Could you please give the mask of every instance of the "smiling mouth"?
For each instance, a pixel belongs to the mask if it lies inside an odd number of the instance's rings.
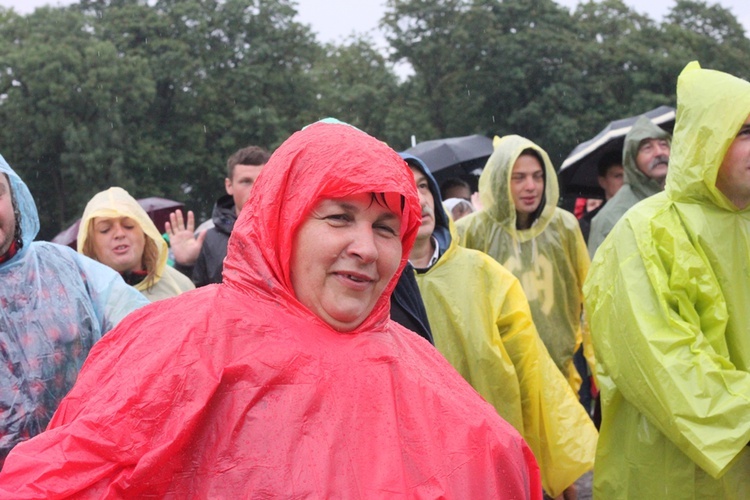
[[[336,272],[337,275],[354,283],[360,284],[364,284],[371,283],[377,280],[366,275],[356,273],[340,272]]]
[[[364,283],[372,281],[371,279],[353,275],[351,274],[344,274],[343,276],[353,281],[360,283]]]

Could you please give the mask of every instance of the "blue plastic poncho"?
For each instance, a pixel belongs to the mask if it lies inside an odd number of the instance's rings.
[[[631,209],[620,221],[597,252],[584,290],[599,370],[603,417],[594,475],[595,496],[601,498],[750,499],[750,323],[750,207],[739,211],[715,186],[718,171],[727,150],[750,113],[750,83],[720,72],[700,69],[697,63],[690,63],[679,77],[677,87],[677,116],[665,192],[648,198]]]
[[[80,496],[196,498],[542,498],[537,465],[529,448],[515,429],[497,415],[428,342],[389,319],[389,297],[406,262],[421,219],[412,175],[401,158],[385,144],[349,126],[318,123],[293,135],[278,148],[256,181],[248,209],[243,210],[229,240],[223,284],[204,287],[151,305],[133,314],[96,345],[74,389],[59,408],[48,431],[14,449],[0,477],[0,490],[24,497]],[[349,332],[338,332],[296,299],[291,281],[290,264],[296,230],[320,201],[371,192],[402,195],[400,266],[366,320]]]
[[[20,213],[23,246],[15,256],[0,265],[0,419],[0,460],[4,460],[9,451],[17,444],[43,431],[59,403],[71,388],[85,359],[94,343],[131,311],[149,302],[134,289],[127,285],[115,271],[75,252],[70,248],[50,243],[33,241],[39,229],[39,219],[34,201],[27,186],[0,156],[0,174],[8,175],[13,196]]]

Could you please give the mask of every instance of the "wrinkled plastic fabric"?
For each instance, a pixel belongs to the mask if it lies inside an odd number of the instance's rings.
[[[91,231],[95,229],[90,225],[95,218],[114,218],[127,217],[135,221],[143,231],[146,237],[153,242],[158,250],[158,258],[152,286],[145,280],[135,285],[136,289],[142,292],[151,302],[175,296],[185,291],[195,288],[190,279],[167,265],[168,253],[168,245],[149,216],[136,200],[123,189],[118,187],[112,187],[104,191],[97,193],[86,205],[79,227],[77,250],[82,253]]]
[[[603,410],[603,418],[594,474],[595,495],[600,498],[750,499],[750,452],[750,316],[747,312],[750,295],[750,209],[738,210],[715,186],[716,175],[726,151],[750,113],[750,84],[726,74],[702,69],[695,62],[684,68],[677,85],[677,117],[666,191],[643,201],[625,215],[598,251],[584,289],[598,364]]]
[[[33,242],[39,228],[39,219],[34,201],[27,187],[0,156],[0,174],[8,175],[12,192],[20,212],[23,247],[14,257],[0,265],[0,376],[0,464],[15,445],[43,431],[60,401],[73,385],[80,368],[94,343],[131,311],[148,302],[110,269],[76,253],[69,248],[45,242]]]
[[[581,329],[581,314],[583,306],[582,286],[589,266],[588,253],[577,221],[572,214],[556,207],[559,195],[556,173],[545,151],[529,140],[514,135],[505,137],[495,142],[495,148],[484,169],[479,182],[480,198],[484,208],[457,221],[456,226],[461,237],[460,245],[485,252],[499,262],[519,279],[530,305],[534,322],[541,338],[559,369],[565,374],[576,392],[582,381],[573,363],[573,356],[583,340]],[[528,148],[536,150],[544,160],[545,178],[545,205],[540,216],[530,229],[516,230],[516,213],[510,190],[510,179],[513,165],[522,151]],[[595,361],[589,356],[589,364],[594,368]]]
[[[0,476],[0,489],[15,498],[78,494],[115,497],[216,498],[261,497],[290,498],[541,498],[540,478],[533,455],[517,431],[495,413],[429,343],[388,319],[389,296],[398,279],[395,274],[367,320],[350,332],[336,332],[295,299],[288,272],[294,232],[319,200],[366,192],[399,193],[404,199],[401,229],[403,270],[421,219],[414,181],[403,160],[384,144],[347,125],[315,124],[292,136],[274,154],[256,182],[248,210],[243,210],[231,236],[222,285],[212,285],[152,304],[132,315],[96,345],[71,394],[64,400],[48,431],[14,450]]]
[[[486,254],[459,246],[455,228],[440,204],[436,202],[435,213],[439,244],[448,246],[440,249],[440,259],[427,271],[415,274],[433,331],[435,345],[457,371],[510,423],[520,432],[533,451],[541,470],[544,489],[550,496],[555,497],[593,467],[598,432],[572,389],[549,355],[534,326],[527,300],[519,282],[512,274]],[[429,181],[434,200],[440,201],[438,186],[421,160],[407,156],[408,163],[423,172]]]
[[[592,259],[596,251],[617,222],[625,213],[629,209],[640,201],[663,190],[659,182],[645,175],[638,167],[636,161],[641,141],[652,138],[671,140],[670,134],[655,124],[647,116],[641,116],[636,121],[625,138],[623,149],[624,184],[614,197],[605,204],[596,216],[592,219],[588,242],[589,255]]]

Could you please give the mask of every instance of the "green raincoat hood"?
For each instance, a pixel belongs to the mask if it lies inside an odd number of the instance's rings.
[[[670,134],[655,124],[647,116],[640,116],[626,136],[623,148],[623,163],[625,183],[629,185],[634,193],[640,200],[662,191],[661,185],[655,180],[645,175],[637,166],[636,159],[641,141],[648,139],[661,139],[670,140]]]
[[[543,231],[554,213],[559,197],[559,190],[556,173],[547,153],[540,147],[531,141],[518,135],[511,135],[501,138],[495,137],[493,142],[494,150],[487,163],[479,179],[479,193],[484,210],[518,241],[527,241],[532,239]],[[513,166],[516,160],[525,149],[532,149],[540,155],[544,162],[545,184],[545,191],[542,199],[543,209],[539,217],[528,230],[516,230],[516,211],[510,189],[510,182]]]
[[[729,147],[747,118],[750,107],[750,83],[722,72],[701,69],[699,63],[693,62],[686,66],[678,80],[678,94],[682,99],[678,102],[674,144],[671,154],[670,169],[665,189],[668,197],[674,201],[692,202],[713,205],[731,211],[738,210],[716,187],[715,183],[720,165]],[[733,97],[720,100],[711,97],[717,93]]]

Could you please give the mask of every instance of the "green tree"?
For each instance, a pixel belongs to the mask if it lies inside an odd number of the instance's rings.
[[[8,16],[0,26],[0,37],[5,49],[0,57],[2,100],[0,118],[6,125],[0,132],[6,158],[27,181],[37,201],[42,225],[41,238],[53,236],[68,221],[79,215],[94,179],[96,186],[120,184],[127,188],[132,187],[132,175],[125,170],[125,159],[133,142],[133,129],[138,125],[132,119],[150,98],[151,92],[143,60],[136,58],[120,58],[112,44],[94,39],[85,16],[72,10],[43,8],[28,17]]]

